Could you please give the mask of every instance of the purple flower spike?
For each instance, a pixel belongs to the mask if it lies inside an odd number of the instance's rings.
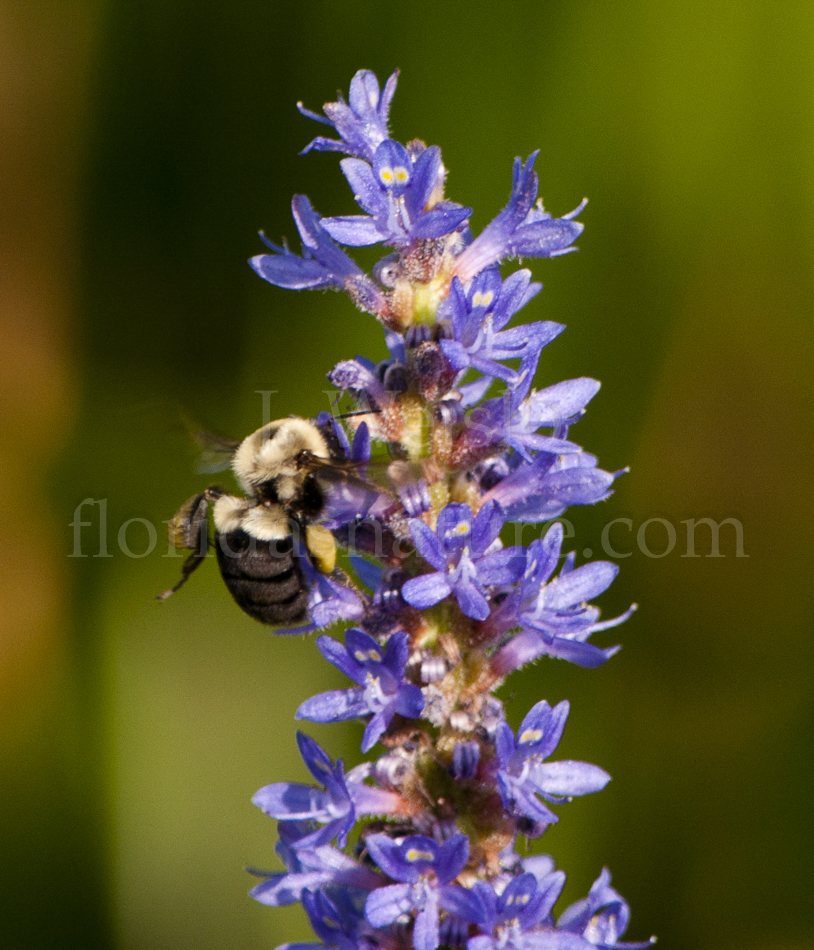
[[[381,752],[347,773],[314,740],[298,733],[300,751],[317,785],[279,782],[263,787],[253,801],[280,822],[278,850],[285,872],[261,872],[251,896],[270,906],[302,901],[316,935],[313,943],[285,944],[277,950],[617,950],[643,950],[650,943],[623,943],[630,912],[604,870],[586,899],[553,916],[566,877],[548,856],[521,857],[519,838],[537,838],[557,819],[555,806],[605,787],[608,773],[585,761],[553,761],[569,712],[569,703],[537,702],[514,733],[496,691],[509,673],[546,655],[587,668],[598,667],[619,649],[590,643],[592,635],[623,622],[633,610],[604,621],[594,603],[616,577],[616,564],[600,560],[576,566],[574,551],[563,556],[560,516],[569,507],[607,499],[621,471],[609,472],[568,435],[600,387],[587,376],[533,389],[541,353],[565,328],[551,320],[517,324],[517,315],[543,288],[526,268],[502,271],[508,258],[558,256],[575,250],[583,204],[560,219],[549,215],[538,198],[537,154],[515,160],[508,203],[476,237],[469,228],[470,208],[445,198],[447,171],[438,146],[392,139],[388,122],[397,73],[382,88],[371,70],[358,71],[347,95],[324,105],[324,116],[298,108],[337,134],[317,137],[304,149],[341,153],[340,167],[359,208],[352,215],[319,216],[304,195],[291,203],[302,246],[300,254],[273,243],[250,263],[261,278],[285,289],[338,289],[382,324],[386,351],[339,360],[328,375],[332,388],[358,411],[279,423],[256,432],[231,455],[244,497],[213,487],[190,500],[170,523],[172,542],[185,545],[210,512],[221,538],[241,532],[256,544],[226,580],[230,590],[245,577],[272,602],[272,621],[291,591],[308,605],[299,627],[274,633],[305,633],[341,622],[342,636],[317,636],[320,654],[349,678],[344,686],[304,699],[295,717],[325,724],[359,719],[363,722],[362,753]],[[504,548],[500,538],[505,523],[546,525],[532,544]],[[346,249],[382,245],[364,272]],[[182,582],[202,559],[197,549],[184,564]],[[285,532],[282,556],[300,561],[269,562]],[[251,462],[257,478],[242,478],[242,466]],[[338,566],[318,553],[337,548]]]
[[[534,706],[523,720],[516,739],[510,727],[504,722],[499,726],[496,739],[499,766],[497,773],[499,790],[506,808],[545,826],[559,819],[537,796],[554,805],[567,801],[574,797],[601,790],[610,779],[609,775],[597,766],[576,761],[544,762],[559,743],[569,711],[569,704],[565,700],[552,709],[545,700]]]
[[[369,924],[376,929],[387,927],[404,914],[415,912],[413,939],[414,950],[436,950],[439,944],[439,903],[453,888],[448,885],[465,868],[469,855],[469,841],[465,835],[457,834],[440,845],[428,836],[412,835],[398,843],[386,835],[372,835],[367,838],[366,845],[372,858],[388,877],[401,883],[382,887],[370,893],[365,904],[365,916]]]
[[[358,684],[358,688],[325,692],[306,701],[297,709],[296,718],[323,723],[337,722],[372,715],[363,735],[362,752],[369,751],[389,725],[396,713],[409,718],[418,718],[424,707],[424,698],[418,687],[404,680],[404,672],[408,656],[408,639],[406,634],[401,632],[391,635],[384,651],[373,638],[358,630],[350,629],[345,634],[346,646],[326,636],[318,638],[317,645],[324,657]]]
[[[474,619],[483,620],[489,615],[488,586],[512,584],[524,569],[522,548],[494,549],[505,519],[501,507],[494,501],[483,506],[473,520],[471,507],[464,504],[449,504],[439,514],[435,533],[418,518],[410,521],[410,530],[418,552],[436,571],[407,581],[402,588],[402,596],[407,603],[420,609],[435,605],[454,592],[461,612]]]
[[[512,193],[508,204],[456,260],[455,274],[466,284],[483,270],[508,257],[520,256],[537,257],[552,257],[575,249],[570,247],[583,230],[583,224],[572,220],[584,208],[584,203],[572,212],[558,220],[542,210],[542,205],[534,206],[538,190],[538,178],[533,169],[538,153],[534,151],[525,164],[518,158],[514,162]]]
[[[611,876],[608,869],[604,869],[594,883],[587,898],[577,902],[566,909],[558,921],[557,926],[558,930],[580,935],[591,946],[599,947],[605,950],[642,950],[652,945],[656,941],[653,936],[648,941],[632,943],[619,941],[627,929],[630,914],[628,904],[610,885]]]

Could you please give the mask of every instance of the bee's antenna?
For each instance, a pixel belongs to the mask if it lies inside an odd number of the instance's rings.
[[[380,408],[373,409],[354,411],[337,415],[332,418],[343,419],[356,416],[382,413]]]

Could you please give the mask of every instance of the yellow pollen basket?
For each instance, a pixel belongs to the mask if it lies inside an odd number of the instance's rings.
[[[430,852],[417,849],[410,849],[406,854],[406,859],[412,863],[419,861],[434,861],[434,855]]]
[[[308,525],[305,530],[306,538],[306,545],[313,561],[318,570],[324,574],[329,574],[336,567],[336,543],[334,537],[328,529],[320,525]]]
[[[537,729],[535,730],[530,729],[523,732],[519,739],[519,743],[522,744],[537,742],[542,738],[543,734],[542,730]]]

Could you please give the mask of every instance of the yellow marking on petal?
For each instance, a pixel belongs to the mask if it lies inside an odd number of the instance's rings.
[[[538,729],[528,729],[523,732],[519,739],[520,744],[539,741],[543,736],[542,730]]]
[[[409,179],[409,170],[403,166],[396,166],[393,170],[395,181],[399,184],[405,184]]]
[[[354,657],[358,662],[363,663],[369,660],[377,662],[381,661],[382,657],[382,654],[374,649],[370,649],[366,651],[360,650],[354,651]]]
[[[406,853],[406,859],[410,862],[414,862],[423,860],[426,861],[434,861],[434,855],[430,852],[412,848]]]
[[[485,292],[478,291],[473,295],[472,302],[472,307],[481,307],[486,308],[490,306],[494,298],[494,292],[490,290]]]
[[[463,521],[445,533],[445,537],[449,538],[463,536],[469,534],[471,525],[467,522]]]
[[[391,185],[394,180],[394,176],[393,169],[386,166],[380,169],[379,173],[379,177],[383,184],[387,186]]]

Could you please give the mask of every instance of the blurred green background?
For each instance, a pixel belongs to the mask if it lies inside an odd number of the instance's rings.
[[[289,196],[305,191],[323,214],[351,213],[352,201],[333,155],[296,155],[318,130],[294,110],[298,99],[317,109],[361,67],[402,74],[392,113],[393,136],[442,145],[452,198],[473,206],[476,232],[501,208],[509,191],[511,159],[540,147],[541,193],[555,215],[590,197],[579,254],[532,266],[547,288],[524,315],[569,325],[542,359],[539,386],[575,375],[594,375],[605,387],[573,435],[609,469],[632,466],[608,503],[571,515],[574,548],[599,550],[602,527],[613,518],[631,518],[611,531],[623,570],[601,603],[609,617],[636,599],[642,607],[628,625],[597,638],[625,649],[598,672],[544,662],[515,676],[503,692],[514,724],[538,698],[573,701],[561,756],[597,762],[615,776],[607,791],[561,809],[562,821],[541,842],[570,876],[561,906],[583,894],[604,863],[633,907],[632,940],[658,933],[661,947],[685,950],[801,950],[814,947],[812,627],[812,366],[814,349],[814,5],[804,0],[660,0],[415,3],[168,0],[8,0],[0,5],[0,160],[3,485],[0,560],[0,862],[0,946],[30,950],[258,950],[306,935],[299,908],[267,909],[248,899],[244,865],[274,866],[275,826],[249,803],[261,784],[306,776],[295,750],[293,712],[306,695],[343,683],[307,640],[272,637],[235,608],[211,564],[167,604],[152,598],[177,578],[180,561],[167,557],[161,522],[202,485],[178,412],[238,437],[262,424],[262,390],[270,391],[273,417],[327,409],[325,372],[341,357],[384,354],[379,328],[339,295],[291,294],[262,283],[244,262],[262,249],[256,231],[295,239]],[[739,519],[747,558],[737,558],[731,525],[721,529],[721,557],[687,558],[684,519]],[[677,546],[663,558],[646,557],[633,538],[649,518],[664,518],[677,528]],[[356,763],[360,725],[312,728],[333,754]],[[100,544],[100,505],[74,510],[85,499],[106,500],[106,558]],[[665,550],[665,526],[651,523],[646,540],[656,554]],[[157,547],[145,557],[148,527],[158,527]],[[703,527],[696,552],[711,553]]]

